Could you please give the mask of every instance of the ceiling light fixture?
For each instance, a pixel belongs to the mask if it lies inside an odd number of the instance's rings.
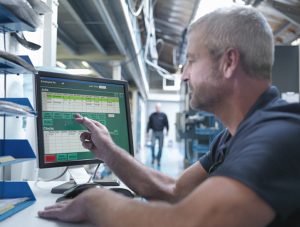
[[[90,68],[90,66],[88,62],[87,61],[83,61],[81,62],[84,67],[89,68]]]
[[[67,67],[64,63],[60,61],[56,61],[56,65],[61,68],[66,69]]]
[[[299,38],[295,40],[291,43],[291,45],[296,46],[300,45],[300,38]]]
[[[79,75],[89,75],[93,74],[93,70],[89,69],[66,69],[68,73],[69,72],[70,74]]]

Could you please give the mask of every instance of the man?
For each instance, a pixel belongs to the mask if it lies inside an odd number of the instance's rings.
[[[60,219],[66,221],[79,221],[88,220],[99,226],[206,226],[254,227],[259,226],[299,226],[300,194],[300,139],[300,104],[287,104],[279,98],[277,89],[270,86],[270,80],[274,51],[272,31],[262,15],[253,9],[245,7],[234,7],[215,11],[202,17],[189,28],[187,62],[182,79],[189,83],[192,92],[190,103],[193,108],[210,111],[220,118],[227,129],[216,138],[209,152],[185,171],[179,179],[175,180],[156,171],[145,167],[124,152],[114,144],[106,128],[98,122],[78,116],[76,120],[86,126],[89,130],[81,135],[83,146],[91,150],[101,159],[136,193],[150,200],[146,203],[128,199],[107,190],[93,189],[83,193],[73,200],[49,207],[39,213],[39,217]]]
[[[167,115],[165,113],[161,112],[161,105],[160,103],[156,103],[155,108],[156,111],[150,115],[149,120],[147,126],[147,133],[148,135],[150,129],[152,129],[151,143],[152,157],[152,166],[154,163],[156,158],[158,167],[160,167],[160,163],[162,152],[164,137],[164,128],[166,128],[166,136],[168,133],[169,127]],[[155,156],[155,144],[157,138],[159,144],[157,156]]]

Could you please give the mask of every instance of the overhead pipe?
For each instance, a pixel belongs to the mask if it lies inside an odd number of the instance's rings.
[[[132,15],[136,17],[139,16],[143,9],[145,0],[144,0],[141,2],[139,7],[137,11],[133,11],[135,10],[133,9],[131,0],[127,0],[129,9]]]
[[[155,31],[153,13],[153,7],[151,4],[151,0],[145,0],[144,11],[145,21],[145,25],[147,33],[146,43],[145,47],[144,58],[145,62],[156,70],[160,76],[166,79],[171,80],[175,80],[175,76],[173,75],[165,69],[161,67],[157,64],[158,59],[158,55],[156,47],[157,44],[155,35]],[[151,62],[148,58],[148,53],[150,54],[151,60]]]

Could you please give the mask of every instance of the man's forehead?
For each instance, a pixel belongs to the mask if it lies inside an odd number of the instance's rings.
[[[202,53],[206,51],[204,46],[203,42],[200,41],[202,40],[196,40],[188,42],[187,49],[186,57],[189,58],[195,58],[202,54]]]
[[[188,37],[187,44],[188,52],[190,49],[190,52],[194,52],[194,49],[197,48],[201,47],[203,42],[201,36],[202,35],[198,33],[200,32],[194,32],[194,31],[190,33]]]

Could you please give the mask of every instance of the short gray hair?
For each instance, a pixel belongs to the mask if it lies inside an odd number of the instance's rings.
[[[221,8],[203,16],[191,25],[188,32],[196,31],[201,32],[201,41],[208,49],[211,55],[212,59],[218,61],[224,52],[229,48],[236,48],[239,50],[241,58],[241,63],[244,70],[249,76],[256,77],[260,77],[257,79],[271,79],[271,75],[274,58],[274,40],[271,28],[270,27],[263,15],[253,8],[244,6],[233,6],[231,7]]]

